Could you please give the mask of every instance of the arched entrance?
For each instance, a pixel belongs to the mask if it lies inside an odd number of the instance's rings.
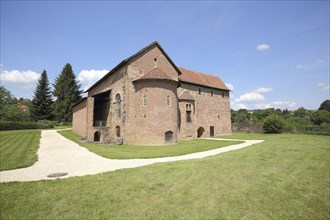
[[[165,142],[167,143],[171,143],[173,140],[173,132],[172,131],[169,131],[165,132]]]
[[[206,130],[202,127],[199,127],[197,131],[197,138],[203,137],[202,136],[205,131]]]
[[[94,134],[94,142],[96,142],[100,141],[101,136],[101,132],[100,131],[96,131]]]

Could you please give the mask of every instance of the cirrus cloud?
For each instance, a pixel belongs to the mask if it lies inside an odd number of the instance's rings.
[[[255,92],[260,93],[270,92],[274,90],[272,88],[260,87],[261,88],[257,88],[255,91]]]

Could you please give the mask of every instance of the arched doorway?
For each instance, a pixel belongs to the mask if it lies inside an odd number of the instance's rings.
[[[96,131],[94,134],[94,142],[99,142],[101,137],[101,135],[100,131]]]
[[[173,132],[172,131],[169,131],[165,132],[165,142],[167,143],[171,143],[173,140]]]
[[[205,131],[206,130],[202,127],[199,127],[197,131],[197,138],[203,137],[202,136]]]

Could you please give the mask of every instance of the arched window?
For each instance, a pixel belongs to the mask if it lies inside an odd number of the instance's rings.
[[[165,142],[167,143],[171,143],[173,140],[173,132],[172,131],[169,131],[165,132]]]
[[[116,126],[116,136],[119,137],[120,137],[120,127],[118,126]]]
[[[116,104],[116,113],[117,117],[121,117],[121,98],[120,94],[116,94],[115,98]]]

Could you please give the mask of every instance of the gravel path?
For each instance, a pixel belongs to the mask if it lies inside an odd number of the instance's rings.
[[[247,140],[243,143],[206,151],[179,156],[161,158],[143,159],[126,159],[122,160],[116,159],[108,159],[91,152],[75,143],[63,137],[55,130],[46,130],[41,132],[40,146],[38,152],[38,161],[33,165],[29,167],[14,170],[2,171],[0,173],[0,182],[7,182],[18,181],[23,182],[41,180],[57,179],[48,177],[48,175],[56,173],[67,173],[67,175],[57,178],[65,178],[77,176],[91,175],[106,172],[149,165],[154,163],[175,161],[202,158],[226,152],[243,148],[255,144],[263,142],[263,140]],[[227,140],[238,141],[233,139],[209,138],[215,140]]]

